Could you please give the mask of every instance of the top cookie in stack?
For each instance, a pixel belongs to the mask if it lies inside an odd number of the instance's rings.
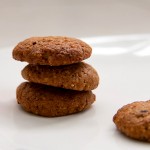
[[[25,61],[29,63],[30,64],[34,64],[55,66],[66,65],[80,62],[85,59],[91,56],[92,50],[92,48],[84,42],[80,40],[73,38],[64,37],[56,36],[50,36],[48,37],[34,37],[27,39],[22,42],[21,42],[14,48],[13,53],[13,58],[20,61]]]
[[[25,82],[18,86],[17,91],[17,100],[20,105],[27,111],[38,115],[51,117],[67,115],[79,112],[88,108],[95,100],[95,96],[91,90],[95,89],[98,85],[99,81],[99,77],[96,71],[93,67],[86,63],[82,62],[85,59],[89,58],[92,52],[92,48],[84,42],[78,39],[66,37],[56,36],[50,36],[48,37],[35,37],[27,39],[20,43],[14,48],[13,53],[13,58],[20,61],[25,61],[29,63],[22,71],[22,75],[24,79],[28,80],[30,82]]]

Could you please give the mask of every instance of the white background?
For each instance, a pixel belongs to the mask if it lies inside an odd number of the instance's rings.
[[[88,37],[95,36],[129,34],[150,33],[150,0],[0,0],[0,47],[4,47],[10,45],[16,45],[19,41],[32,36],[58,35],[63,35],[77,37]]]

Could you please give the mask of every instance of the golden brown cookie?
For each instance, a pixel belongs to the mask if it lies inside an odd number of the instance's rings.
[[[30,112],[34,114],[43,116],[50,117],[62,116],[80,112],[90,107],[91,105],[95,100],[95,95],[90,91],[80,91],[68,90],[60,88],[57,88],[45,85],[34,83],[28,82],[24,82],[18,86],[16,93],[18,103],[28,112]]]
[[[47,37],[33,37],[25,40],[21,42],[14,48],[13,53],[13,58],[20,61],[25,61],[31,64],[48,65],[55,66],[71,64],[79,62],[91,56],[92,50],[92,49],[89,45],[82,41],[78,39],[66,37],[56,36],[51,36]]]
[[[120,109],[118,111],[113,118],[114,123],[115,123],[117,128],[123,133],[128,136],[135,139],[145,141],[149,141],[150,143],[150,101],[140,101],[138,102],[134,102],[130,104],[124,106]]]
[[[23,78],[31,82],[44,84],[56,87],[60,87],[62,88],[75,90],[82,91],[82,90],[87,91],[95,89],[98,85],[99,81],[99,77],[95,69],[91,66],[86,63],[82,62],[74,64],[61,66],[57,66],[39,65],[28,65],[22,70],[22,74]]]

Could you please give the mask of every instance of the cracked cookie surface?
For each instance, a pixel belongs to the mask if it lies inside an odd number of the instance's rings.
[[[20,61],[25,61],[31,64],[45,65],[56,66],[71,64],[79,62],[90,57],[92,52],[92,48],[89,45],[82,41],[78,39],[68,37],[58,36],[49,36],[47,37],[35,37],[29,38],[19,43],[13,50],[13,58]]]

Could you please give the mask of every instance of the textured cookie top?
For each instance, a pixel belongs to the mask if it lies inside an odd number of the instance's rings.
[[[114,117],[113,120],[119,130],[128,136],[139,140],[150,141],[150,101],[138,101],[140,102],[136,102],[126,105],[120,109],[118,111]]]
[[[56,36],[50,36],[48,37],[33,37],[25,40],[19,43],[13,50],[13,58],[20,61],[25,61],[31,64],[48,65],[55,66],[71,64],[79,62],[91,56],[92,50],[92,49],[89,45],[82,41],[78,39],[66,37]]]
[[[62,116],[80,112],[90,107],[90,106],[95,100],[95,95],[91,92],[93,91],[82,91],[68,90],[61,88],[57,88],[40,84],[29,82],[24,82],[19,85],[16,92],[17,100],[18,104],[20,104],[25,110],[34,114],[44,116],[51,117]]]
[[[82,62],[74,64],[61,66],[57,66],[39,65],[32,65],[30,64],[25,67],[22,71],[22,74],[23,78],[31,82],[39,83],[62,88],[75,90],[82,91],[87,91],[95,89],[98,86],[99,82],[99,77],[95,69],[91,66],[85,63]]]

